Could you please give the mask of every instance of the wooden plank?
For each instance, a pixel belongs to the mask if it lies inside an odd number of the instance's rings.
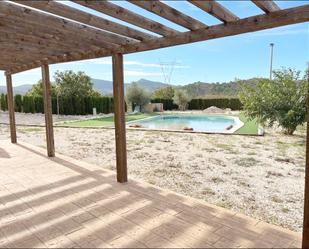
[[[128,0],[129,2],[138,6],[146,10],[156,14],[166,19],[186,28],[190,30],[194,30],[202,28],[206,28],[208,26],[201,22],[189,16],[188,16],[181,12],[158,0],[150,0],[146,1],[134,0]]]
[[[49,63],[47,64],[52,64],[64,62],[70,62],[83,60],[88,59],[92,59],[112,55],[112,52],[108,50],[104,49],[100,49],[98,50],[91,51],[87,51],[84,53],[69,53],[63,56],[53,56],[45,58],[45,61]],[[17,67],[10,68],[8,71],[13,74],[16,73],[32,69],[40,66],[41,65],[41,61],[32,61],[34,62],[30,62],[27,64],[21,65]]]
[[[54,55],[59,54],[57,55],[65,54],[70,52],[70,49],[67,48],[63,49],[56,46],[57,47],[51,47],[50,44],[44,45],[38,45],[34,43],[20,42],[18,41],[6,40],[1,37],[0,38],[0,48],[4,51],[15,51],[15,53],[22,53],[27,54],[31,53],[33,55],[40,55],[45,56]]]
[[[47,153],[48,157],[54,157],[55,155],[54,138],[53,125],[52,110],[51,93],[51,89],[49,73],[49,68],[48,64],[43,64],[41,68],[42,72],[43,93],[44,107],[45,119],[46,133]]]
[[[13,2],[15,2],[35,8],[76,21],[104,30],[108,31],[138,40],[142,41],[147,39],[154,38],[154,36],[123,25],[117,23],[107,19],[97,16],[91,14],[63,4],[52,1],[34,1],[24,0],[22,1],[18,0]]]
[[[56,49],[69,52],[75,51],[81,52],[85,50],[83,49],[90,49],[90,47],[88,46],[74,47],[77,45],[83,45],[75,43],[74,45],[62,41],[58,41],[53,39],[43,38],[27,34],[23,34],[15,32],[10,31],[10,32],[5,31],[5,29],[0,29],[0,34],[1,32],[0,40],[7,41],[12,41],[21,43],[25,44],[29,44],[33,46],[37,46],[40,47],[44,46],[46,48],[52,49],[56,48]]]
[[[116,45],[122,45],[137,42],[133,39],[126,38],[109,32],[108,32],[84,25],[65,19],[58,17],[25,7],[24,7],[8,2],[1,1],[0,4],[1,21],[4,23],[6,19],[10,19],[15,21],[17,26],[20,23],[24,24],[28,24],[35,29],[39,27],[45,28],[46,32],[50,29],[57,29],[60,33],[69,35],[72,39],[75,37],[79,36],[83,38],[84,42],[88,41],[98,46],[113,49],[119,47]]]
[[[95,10],[105,14],[121,20],[132,24],[142,28],[164,36],[170,36],[179,33],[179,32],[157,22],[143,16],[135,13],[122,7],[107,1],[97,1],[77,0],[73,1],[84,6]]]
[[[258,0],[252,0],[252,2],[266,13],[268,13],[280,10],[279,6],[273,1],[271,0],[262,0],[264,1]]]
[[[201,29],[193,31],[184,32],[180,34],[169,37],[157,38],[150,41],[144,42],[137,45],[123,46],[118,52],[125,54],[130,53],[150,50],[184,44],[195,43],[193,42],[204,41],[224,37],[273,28],[281,26],[305,22],[309,21],[309,5],[306,5],[297,7],[286,9],[267,14],[258,15],[242,19],[237,21],[224,24],[220,24],[209,27],[205,29]]]
[[[114,107],[115,134],[116,142],[116,154],[117,176],[117,181],[121,183],[127,182],[127,162],[126,139],[125,116],[125,106],[124,85],[123,62],[123,54],[113,54],[112,58],[113,70],[113,85]]]
[[[302,248],[309,248],[309,115],[307,115],[307,126],[306,145],[306,153],[305,172],[305,179],[304,198],[304,206],[303,225]],[[309,110],[309,98],[307,98],[307,110]],[[307,76],[307,81],[309,86],[309,84],[309,73]],[[308,88],[308,95],[309,93],[309,87]]]
[[[196,6],[206,12],[212,15],[218,19],[226,23],[229,22],[237,21],[239,18],[234,14],[230,11],[215,1],[213,0],[188,0],[190,3]]]
[[[10,128],[11,142],[13,143],[17,143],[16,129],[15,116],[14,103],[13,92],[12,81],[12,77],[10,74],[6,74],[7,93],[7,100],[9,115]]]
[[[15,39],[24,39],[21,37],[29,37],[43,40],[54,44],[58,44],[58,46],[64,47],[71,46],[71,51],[76,51],[77,49],[81,50],[98,49],[102,47],[102,43],[100,46],[97,46],[90,41],[84,39],[80,36],[78,36],[78,33],[74,35],[63,33],[59,30],[52,28],[45,27],[32,25],[27,23],[19,22],[16,26],[16,20],[12,19],[7,19],[9,18],[4,19],[0,17],[0,34],[9,34],[12,36],[18,36],[20,37]]]

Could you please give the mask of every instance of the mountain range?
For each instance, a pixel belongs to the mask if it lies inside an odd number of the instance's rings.
[[[112,94],[113,90],[113,86],[112,81],[109,81],[97,79],[92,79],[93,87],[98,91],[103,94]],[[141,79],[135,82],[139,85],[139,86],[147,91],[152,92],[157,89],[162,88],[169,86],[170,85],[160,82],[152,81],[145,79]],[[129,83],[125,83],[125,89],[131,84]]]
[[[237,80],[226,83],[213,83],[197,82],[189,84],[182,86],[172,85],[173,87],[185,90],[190,96],[194,98],[201,97],[223,97],[221,96],[236,97],[240,89],[241,84],[243,83],[251,85],[255,85],[258,79],[259,78],[253,78],[246,80]],[[113,91],[112,81],[103,80],[99,79],[92,79],[93,86],[96,90],[105,95],[110,95]],[[160,82],[144,79],[137,80],[137,84],[148,92],[152,92],[157,89],[166,87],[171,85]],[[24,94],[31,89],[32,85],[30,84],[27,84],[14,87],[14,94]],[[6,86],[0,86],[0,93],[6,93]],[[129,83],[125,83],[125,89],[131,84]]]

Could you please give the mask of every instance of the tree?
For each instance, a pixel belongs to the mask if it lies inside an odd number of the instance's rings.
[[[33,97],[42,97],[43,95],[43,85],[42,80],[40,80],[35,84],[34,84],[30,90],[26,93],[26,96]],[[51,93],[52,97],[56,97],[56,88],[55,84],[52,83],[51,86]]]
[[[243,85],[240,95],[240,99],[243,104],[245,112],[251,119],[257,118],[260,123],[272,126],[276,124],[283,128],[285,134],[292,135],[296,129],[298,125],[303,124],[306,120],[307,82],[305,78],[301,79],[300,76],[300,72],[292,69],[283,69],[282,70],[274,71],[274,78],[272,81],[265,79],[260,79],[255,87]]]
[[[73,97],[71,96],[78,97],[99,96],[100,96],[100,93],[99,93],[93,89],[93,83],[91,82],[91,78],[83,72],[79,71],[76,73],[71,70],[61,72],[59,71],[56,72],[54,77],[55,81],[58,91],[62,97]]]
[[[153,98],[162,99],[173,99],[175,90],[174,89],[173,87],[169,86],[168,87],[162,88],[160,88],[154,91],[153,96]]]
[[[176,90],[175,93],[173,100],[175,101],[173,102],[179,106],[179,109],[183,111],[187,109],[188,103],[190,100],[190,99],[186,92],[182,90]]]
[[[126,97],[128,102],[132,104],[132,106],[139,106],[141,110],[142,110],[144,106],[150,102],[150,96],[143,88],[139,87],[137,83],[135,82],[133,82],[126,90]]]

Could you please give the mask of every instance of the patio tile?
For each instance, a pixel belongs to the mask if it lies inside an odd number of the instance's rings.
[[[47,247],[51,248],[76,247],[104,248],[119,247],[143,248],[147,247],[156,248],[173,248],[177,247],[210,248],[215,247],[219,248],[292,247],[298,247],[302,244],[300,234],[272,225],[248,217],[201,201],[152,186],[147,183],[130,180],[125,184],[116,183],[114,172],[104,170],[100,167],[60,155],[52,159],[45,157],[45,150],[26,144],[14,145],[6,141],[0,141],[0,148],[6,150],[10,158],[0,158],[0,247]]]

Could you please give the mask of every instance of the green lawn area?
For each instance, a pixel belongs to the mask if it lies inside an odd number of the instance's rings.
[[[63,125],[73,127],[94,127],[113,126],[114,124],[114,117],[112,116],[108,117],[105,117],[88,120],[79,121],[73,122],[66,122],[61,125]],[[125,118],[127,123],[128,122],[146,118],[149,117],[159,115],[155,113],[150,113],[148,114],[144,113],[140,113],[138,114],[130,114],[129,116],[127,113]]]
[[[252,120],[249,120],[243,113],[239,113],[239,118],[244,124],[244,126],[239,129],[234,133],[236,134],[240,134],[257,135],[258,133],[258,126],[257,121],[256,119]]]

